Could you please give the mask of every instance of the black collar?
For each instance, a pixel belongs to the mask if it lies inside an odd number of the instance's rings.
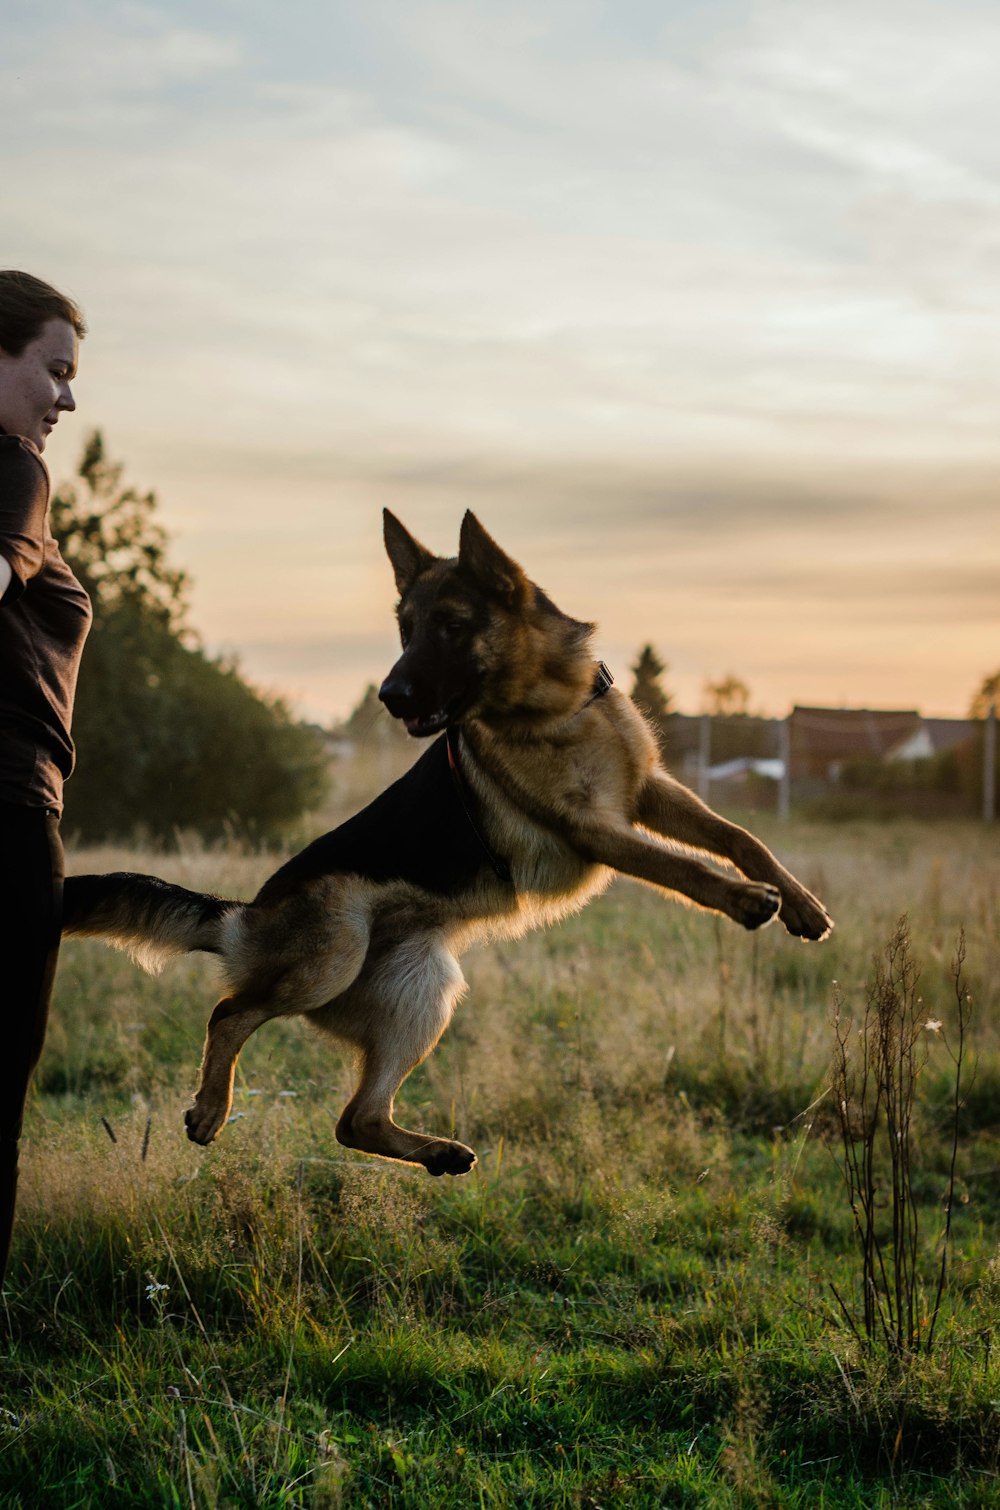
[[[591,694],[584,706],[589,706],[595,701],[607,694],[614,683],[614,677],[606,664],[602,660],[598,664],[591,690]]]

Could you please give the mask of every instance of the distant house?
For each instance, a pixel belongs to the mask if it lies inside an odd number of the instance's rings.
[[[924,718],[918,729],[910,733],[896,746],[887,753],[885,759],[892,761],[912,761],[931,758],[959,748],[971,740],[977,726],[973,720],[959,719],[928,719]]]
[[[792,780],[798,784],[837,784],[845,765],[862,762],[901,763],[929,759],[969,744],[977,725],[968,719],[925,719],[915,710],[837,709],[795,706],[789,719],[789,749]]]
[[[885,711],[794,706],[789,721],[789,747],[791,774],[794,781],[836,782],[844,765],[849,762],[868,760],[885,760],[890,754],[921,734],[924,722],[916,710]]]

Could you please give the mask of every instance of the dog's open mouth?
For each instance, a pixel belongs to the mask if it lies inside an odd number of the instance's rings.
[[[429,714],[404,719],[404,724],[408,733],[414,737],[424,737],[437,733],[447,726],[451,713],[451,709],[442,709]]]
[[[468,693],[464,690],[451,698],[440,708],[430,712],[403,717],[403,723],[409,735],[416,738],[426,737],[440,732],[468,710],[469,702]]]

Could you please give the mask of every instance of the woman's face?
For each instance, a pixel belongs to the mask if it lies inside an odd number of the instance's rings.
[[[76,404],[69,385],[76,376],[79,343],[75,328],[65,320],[54,318],[45,324],[37,337],[15,357],[0,347],[0,424],[7,432],[28,438],[41,451],[61,412],[75,410]]]

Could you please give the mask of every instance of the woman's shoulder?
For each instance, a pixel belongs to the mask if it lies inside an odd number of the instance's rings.
[[[4,540],[4,555],[11,561],[12,541],[30,539],[35,542],[35,549],[43,550],[50,499],[49,474],[36,447],[20,436],[0,435],[0,535]]]
[[[19,455],[30,457],[44,469],[44,461],[36,445],[28,438],[0,429],[0,454],[12,456]]]
[[[49,475],[41,454],[33,442],[24,437],[0,431],[0,475],[7,486],[19,481],[23,484],[48,487]]]

